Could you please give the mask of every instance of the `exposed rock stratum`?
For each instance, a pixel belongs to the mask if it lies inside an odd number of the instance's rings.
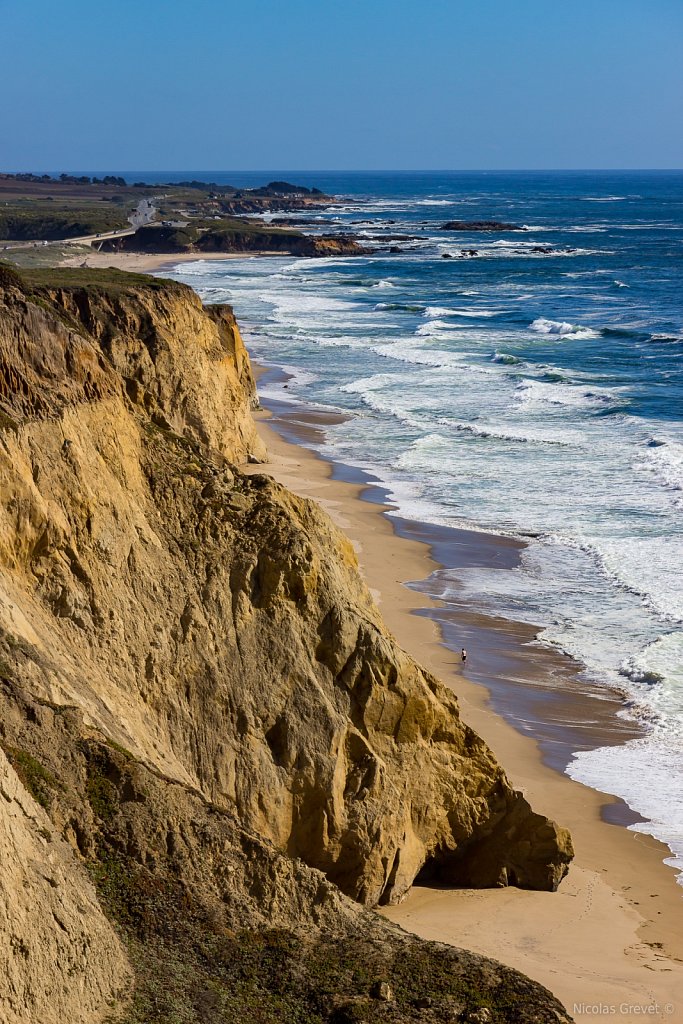
[[[352,546],[317,505],[294,496],[264,474],[245,475],[238,468],[250,456],[265,457],[250,412],[257,400],[248,358],[230,309],[206,306],[185,286],[122,274],[63,272],[19,278],[6,271],[0,298],[0,906],[0,1020],[100,1021],[133,997],[138,1020],[177,1018],[148,1015],[156,976],[170,978],[199,1020],[251,1020],[246,1002],[229,1003],[241,986],[224,965],[278,955],[282,977],[293,971],[292,992],[319,991],[315,1020],[408,1020],[420,999],[400,981],[401,963],[415,956],[413,978],[431,977],[434,963],[448,964],[448,982],[438,982],[414,1020],[466,1019],[483,1004],[493,1020],[565,1020],[562,1009],[545,990],[492,961],[410,938],[362,908],[400,900],[419,873],[453,884],[556,889],[573,854],[568,833],[531,809],[480,738],[461,721],[455,695],[413,661],[389,634],[360,575]],[[335,960],[336,991],[301,979],[341,944],[376,971],[366,984]],[[388,980],[397,995],[380,1010],[370,991]],[[504,1006],[515,986],[529,1016],[508,1016]]]

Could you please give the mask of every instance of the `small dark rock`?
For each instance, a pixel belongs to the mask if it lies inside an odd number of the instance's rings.
[[[500,231],[522,231],[527,230],[523,227],[515,224],[493,220],[467,221],[453,220],[442,225],[441,230],[460,231],[475,231],[479,232]]]
[[[419,998],[415,1001],[415,1007],[421,1009],[425,1009],[429,1008],[433,1005],[433,1001],[432,997],[428,996],[424,996]]]
[[[249,476],[252,485],[258,489],[262,489],[271,485],[272,481],[271,477],[264,474],[258,473]]]
[[[370,995],[375,999],[386,1002],[393,1001],[394,999],[394,992],[390,985],[385,981],[376,981],[371,988]]]

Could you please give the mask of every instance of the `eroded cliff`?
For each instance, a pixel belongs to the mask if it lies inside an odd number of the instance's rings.
[[[27,844],[65,856],[75,877],[60,882],[65,897],[77,899],[87,866],[101,901],[92,900],[91,997],[71,1019],[96,1020],[127,985],[129,966],[117,939],[106,942],[109,915],[131,941],[138,988],[145,970],[136,942],[179,942],[156,928],[155,905],[164,928],[224,935],[226,928],[324,929],[331,934],[359,933],[359,943],[396,952],[409,941],[342,896],[368,905],[399,900],[422,869],[455,883],[555,888],[566,871],[572,850],[568,833],[530,809],[481,740],[460,720],[455,696],[411,660],[389,635],[360,576],[352,547],[317,506],[287,492],[264,474],[243,475],[237,465],[262,453],[250,414],[256,396],[249,365],[232,313],[225,307],[207,308],[184,286],[126,275],[63,273],[18,279],[6,272],[0,308],[0,619],[2,634],[0,744],[28,793],[44,807],[23,822]],[[5,913],[31,927],[30,885],[17,895],[7,883]],[[62,986],[67,1002],[85,985],[78,965]],[[171,923],[178,905],[190,907],[188,920]],[[11,945],[6,952],[15,973],[22,968]],[[61,977],[46,977],[44,998]],[[464,957],[473,973],[490,969]]]

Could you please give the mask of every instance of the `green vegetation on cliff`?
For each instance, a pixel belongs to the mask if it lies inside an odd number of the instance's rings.
[[[119,208],[113,207],[102,207],[98,204],[97,208],[88,207],[65,210],[45,210],[13,208],[0,208],[0,240],[57,240],[99,234],[128,227],[126,213]]]

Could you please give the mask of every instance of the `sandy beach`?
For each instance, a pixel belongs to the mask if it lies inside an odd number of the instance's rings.
[[[382,910],[386,917],[423,937],[469,948],[518,968],[553,990],[577,1020],[610,1014],[623,1021],[683,1018],[683,894],[673,871],[662,862],[669,851],[655,840],[605,820],[605,810],[616,801],[574,782],[548,764],[535,740],[522,734],[493,710],[489,689],[463,678],[457,657],[443,645],[440,627],[425,611],[438,611],[438,603],[404,583],[422,580],[439,567],[428,543],[398,536],[382,505],[360,499],[365,486],[333,478],[334,467],[303,446],[316,429],[316,415],[297,412],[290,417],[259,413],[259,428],[271,454],[268,472],[295,492],[318,501],[354,541],[361,567],[389,625],[403,647],[457,692],[464,718],[488,741],[516,786],[523,790],[535,808],[571,828],[577,856],[559,891],[553,894],[517,890],[449,890],[415,887],[402,905]],[[614,743],[624,738],[609,702],[600,702],[602,714],[597,717],[591,704],[590,742]],[[574,720],[585,729],[585,698],[579,690],[564,696],[574,710]],[[495,660],[493,651],[476,651],[469,640],[470,659]],[[519,659],[534,658],[521,647],[525,637],[516,637]]]
[[[93,250],[68,256],[62,262],[62,266],[85,266],[97,269],[113,267],[133,273],[147,273],[160,270],[167,266],[172,266],[185,262],[193,262],[199,260],[214,260],[241,259],[281,254],[261,252],[247,253],[172,253],[164,254],[117,252],[101,252]]]
[[[444,618],[442,605],[414,585],[444,565],[454,542],[468,558],[513,557],[500,547],[513,542],[457,531],[445,538],[422,524],[402,523],[400,535],[371,485],[353,479],[309,449],[326,415],[298,406],[257,413],[258,425],[269,452],[267,471],[293,491],[320,503],[354,542],[362,570],[388,625],[406,650],[457,692],[464,719],[489,743],[516,787],[522,790],[536,809],[570,828],[577,855],[557,894],[532,892],[511,888],[495,890],[448,890],[415,886],[403,904],[380,911],[388,918],[420,936],[471,949],[513,966],[550,988],[578,1021],[606,1015],[625,1021],[683,1019],[683,891],[664,862],[669,851],[656,840],[623,827],[634,819],[622,803],[570,780],[560,769],[571,749],[623,742],[636,732],[616,715],[619,700],[597,700],[577,684],[569,661],[527,646],[534,630],[502,621],[495,623],[464,611],[455,623]],[[228,258],[225,254],[151,255],[105,253],[88,256],[88,265],[147,272],[197,258]],[[450,628],[461,636],[469,651],[468,678],[462,674],[459,659],[443,642]],[[536,715],[536,732],[544,716],[548,734],[540,740],[523,727],[527,715]],[[545,706],[534,711],[534,700]]]

